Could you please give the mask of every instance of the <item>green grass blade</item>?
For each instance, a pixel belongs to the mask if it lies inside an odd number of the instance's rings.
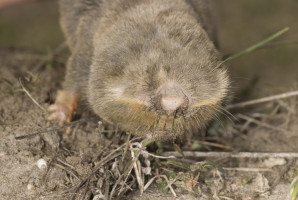
[[[296,181],[292,187],[292,190],[290,196],[291,196],[290,199],[292,200],[296,200],[298,193],[298,181]]]
[[[276,46],[280,46],[293,45],[297,45],[298,43],[298,41],[294,40],[287,40],[283,41],[271,42],[263,46],[262,48],[264,48]]]
[[[280,36],[289,30],[289,27],[287,27],[283,29],[274,34],[263,40],[243,50],[229,56],[225,59],[224,58],[224,62],[226,62],[233,59],[237,58],[243,55],[251,52],[265,45],[274,39]]]

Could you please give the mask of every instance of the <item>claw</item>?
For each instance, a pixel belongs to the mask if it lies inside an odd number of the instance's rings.
[[[59,91],[56,99],[55,104],[50,105],[48,109],[48,110],[50,114],[48,118],[50,121],[54,120],[58,121],[59,125],[62,125],[71,121],[71,117],[73,112],[76,108],[77,106],[78,96],[75,94],[70,92],[64,91]],[[69,129],[68,132],[70,132]]]
[[[56,120],[60,123],[58,124],[63,124],[69,122],[70,122],[71,118],[71,114],[72,114],[67,108],[67,107],[62,104],[52,104],[48,109],[48,110],[50,113],[49,117],[48,118],[49,121]]]

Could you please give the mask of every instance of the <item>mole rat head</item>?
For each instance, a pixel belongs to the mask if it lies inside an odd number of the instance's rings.
[[[227,94],[227,90],[229,83],[226,71],[223,67],[216,49],[206,35],[197,42],[191,43],[177,42],[167,37],[162,39],[158,38],[154,38],[149,40],[141,39],[137,40],[133,38],[122,41],[116,41],[119,47],[115,48],[108,48],[104,50],[98,50],[98,54],[94,56],[89,83],[89,101],[96,113],[105,120],[119,126],[121,129],[138,135],[152,137],[156,139],[163,139],[174,138],[179,135],[197,129],[204,127],[209,120],[216,115],[216,112],[221,109],[221,106]]]

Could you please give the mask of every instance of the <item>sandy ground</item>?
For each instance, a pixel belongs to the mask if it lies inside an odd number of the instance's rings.
[[[10,8],[0,13],[0,27],[6,31],[0,32],[0,150],[0,199],[72,199],[74,193],[78,194],[75,199],[91,199],[111,191],[119,175],[116,169],[122,172],[121,155],[116,156],[99,169],[83,186],[76,190],[68,190],[83,181],[102,160],[113,150],[125,143],[127,136],[111,127],[97,124],[98,119],[83,104],[75,114],[75,119],[90,119],[87,123],[77,124],[68,136],[63,130],[54,130],[17,140],[16,137],[33,133],[56,125],[46,120],[47,114],[43,109],[52,103],[64,77],[64,65],[67,59],[68,53],[60,50],[56,56],[51,57],[53,51],[63,40],[57,21],[56,2],[46,1],[42,3],[31,3]],[[203,162],[207,159],[217,163],[225,170],[219,174],[218,169],[204,169],[195,181],[193,192],[188,192],[185,186],[189,179],[180,180],[185,187],[172,186],[180,199],[217,199],[240,200],[268,199],[272,200],[289,199],[291,184],[297,170],[297,159],[284,157],[276,158],[269,157],[239,158],[202,158],[186,155],[185,159],[177,161],[185,163]],[[199,151],[210,152],[270,152],[298,152],[297,98],[293,98],[278,100],[244,109],[230,110],[235,117],[223,120],[222,125],[212,124],[206,132],[194,137],[193,141],[200,141]],[[223,53],[233,52],[246,47],[262,39],[286,26],[291,26],[291,31],[281,39],[288,40],[297,39],[298,28],[294,14],[298,8],[297,1],[289,1],[283,4],[277,1],[265,1],[259,4],[252,0],[240,2],[235,0],[227,5],[217,0],[216,4],[219,18],[219,37]],[[296,89],[298,66],[297,45],[261,49],[229,63],[235,90],[235,98],[237,102],[257,97],[271,95]],[[155,183],[141,197],[132,176],[129,180],[133,183],[130,191],[122,195],[121,199],[176,199],[170,191],[166,195],[160,191],[160,183]],[[41,158],[48,162],[46,169],[39,169],[35,163]],[[22,88],[21,83],[35,100],[39,103],[42,108],[38,107]],[[195,150],[189,147],[194,144],[189,142],[182,147],[187,152]],[[23,23],[16,15],[30,12],[34,13],[24,17]],[[174,168],[176,172],[187,173],[180,168]],[[173,147],[166,146],[165,151],[173,151]],[[147,148],[151,153],[155,153],[155,148]],[[154,175],[144,177],[146,182]],[[193,177],[199,173],[193,170]],[[151,163],[159,162],[152,158]],[[45,32],[51,32],[51,37]],[[116,162],[118,167],[112,167]],[[37,13],[31,12],[38,9]],[[270,4],[270,8],[265,7]],[[255,84],[252,80],[257,80]]]

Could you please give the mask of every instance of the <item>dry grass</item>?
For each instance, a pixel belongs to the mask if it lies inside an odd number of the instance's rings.
[[[101,197],[105,199],[124,198],[129,192],[138,188],[140,194],[144,193],[149,188],[151,184],[157,184],[160,191],[164,193],[170,192],[175,198],[177,195],[177,188],[190,192],[195,195],[205,198],[209,198],[211,194],[205,189],[201,189],[203,183],[199,180],[208,177],[216,191],[212,196],[216,199],[234,199],[228,195],[221,195],[222,187],[225,183],[224,175],[227,171],[256,172],[261,173],[268,172],[272,172],[272,169],[266,168],[239,167],[229,168],[207,160],[203,161],[198,161],[201,157],[207,159],[211,157],[240,159],[243,158],[264,159],[268,157],[297,159],[298,154],[287,152],[282,153],[270,152],[224,152],[212,151],[212,147],[233,151],[233,149],[217,142],[208,142],[208,131],[206,134],[206,141],[202,137],[199,144],[203,150],[205,147],[211,151],[204,152],[195,150],[187,151],[184,149],[179,149],[175,152],[165,151],[158,154],[148,151],[148,145],[152,146],[153,141],[136,138],[130,139],[129,134],[120,146],[108,144],[98,155],[96,155],[90,164],[94,165],[90,174],[85,177],[80,177],[77,172],[77,169],[66,163],[64,158],[54,158],[50,167],[57,167],[65,171],[72,181],[72,186],[67,189],[44,195],[44,198],[65,195],[71,195],[71,199],[89,199],[92,197]],[[234,129],[242,133],[258,126],[283,132],[286,134],[292,131],[284,128],[279,128],[270,124],[269,119],[278,115],[287,118],[295,115],[292,103],[297,104],[297,97],[292,95],[288,95],[289,101],[282,101],[281,103],[279,98],[273,98],[269,101],[264,102],[260,107],[258,100],[254,100],[257,103],[253,109],[234,113],[235,119],[232,123],[227,123],[224,129]],[[41,133],[46,133],[51,132],[71,126],[82,123],[82,119],[59,127],[50,127],[42,131],[18,137],[17,139],[23,139],[36,136]],[[297,196],[297,176],[295,175],[292,182],[292,188],[291,192],[292,200]],[[282,171],[279,172],[281,177],[289,170],[289,166]],[[161,145],[163,150],[169,149],[166,143]],[[267,108],[266,113],[260,113],[260,109]],[[267,111],[269,107],[271,111],[269,115]],[[100,187],[97,182],[101,182]],[[275,110],[278,106],[279,111]],[[223,131],[223,128],[217,131]],[[270,189],[274,187],[273,183]]]

